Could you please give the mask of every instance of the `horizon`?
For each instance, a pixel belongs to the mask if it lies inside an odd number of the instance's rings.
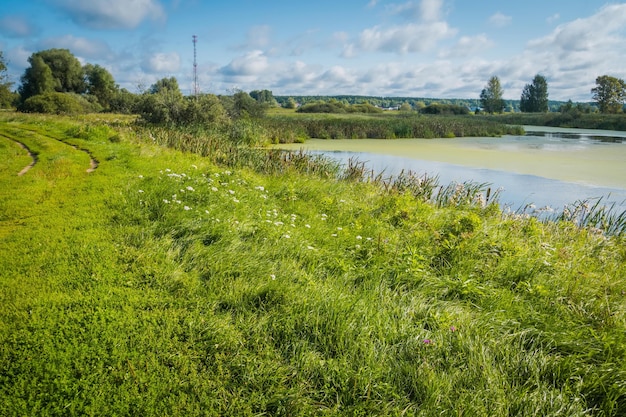
[[[199,90],[204,93],[221,94],[236,90],[271,90],[275,96],[341,96],[395,97],[470,100],[476,100],[492,75],[500,77],[506,100],[519,100],[523,88],[537,73],[547,77],[550,101],[590,102],[596,77],[603,75],[626,78],[626,57],[622,51],[626,35],[626,2],[589,1],[585,0],[541,2],[532,0],[519,4],[503,4],[494,0],[470,3],[457,0],[394,1],[390,0],[347,0],[340,3],[321,0],[314,5],[277,0],[265,4],[250,0],[237,0],[215,4],[193,0],[93,0],[88,3],[80,0],[30,0],[5,6],[0,13],[0,47],[8,63],[8,74],[16,89],[32,53],[53,48],[69,49],[81,62],[101,65],[109,71],[121,87],[134,92],[165,77],[175,77],[185,95],[193,91],[194,47],[191,36],[197,36],[197,62]]]

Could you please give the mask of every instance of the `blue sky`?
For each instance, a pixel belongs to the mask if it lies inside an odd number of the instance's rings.
[[[559,100],[590,101],[596,76],[606,74],[626,79],[626,2],[595,0],[536,0],[514,1],[476,0],[319,0],[313,1],[274,0],[0,0],[0,47],[9,63],[9,76],[18,83],[32,52],[53,48],[67,48],[84,63],[100,64],[111,72],[120,86],[136,92],[163,77],[176,76],[183,92],[189,93],[193,86],[193,52],[192,35],[197,35],[197,58],[200,91],[218,94],[239,90],[270,89],[277,95],[332,95],[339,94],[455,98],[477,98],[491,76],[496,74],[502,82],[505,98],[518,99],[524,86],[539,72],[548,79],[550,99]]]

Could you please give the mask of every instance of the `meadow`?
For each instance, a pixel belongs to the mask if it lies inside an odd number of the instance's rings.
[[[597,229],[570,215],[545,223],[525,214],[504,214],[487,184],[437,184],[436,179],[404,173],[396,178],[367,178],[358,162],[346,167],[298,152],[269,151],[230,141],[211,131],[140,127],[132,119],[110,114],[69,118],[7,113],[0,113],[0,403],[3,416],[100,415],[133,416],[360,415],[475,416],[626,416],[626,244],[623,229]]]

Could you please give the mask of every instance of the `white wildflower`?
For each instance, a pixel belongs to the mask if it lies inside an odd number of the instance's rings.
[[[213,186],[212,188],[211,186],[211,189],[213,192],[217,192],[218,190],[218,188],[217,188]]]
[[[187,206],[184,206],[184,210],[188,211],[191,210],[191,207]]]
[[[187,186],[186,189],[186,190],[194,192],[192,191],[194,191],[196,190],[192,187],[191,186]]]

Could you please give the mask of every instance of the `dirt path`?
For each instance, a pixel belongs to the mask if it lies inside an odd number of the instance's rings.
[[[4,135],[0,135],[2,137],[12,141],[15,143],[27,152],[29,157],[31,157],[32,161],[32,162],[21,170],[17,175],[20,176],[24,175],[27,172],[38,162],[38,158],[36,154],[32,152],[30,148],[28,146],[21,142],[13,138]]]

